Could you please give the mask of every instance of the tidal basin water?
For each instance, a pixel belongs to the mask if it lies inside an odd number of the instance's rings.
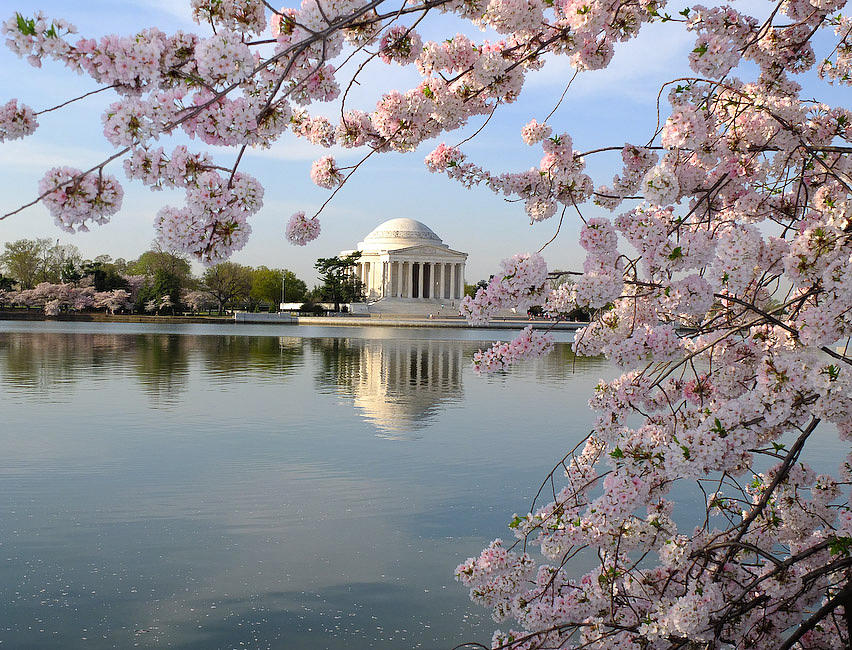
[[[0,336],[0,648],[348,648],[450,648],[465,641],[488,642],[495,625],[452,578],[454,567],[499,535],[506,538],[512,513],[528,511],[530,500],[547,472],[588,430],[592,419],[586,404],[596,379],[613,374],[602,360],[573,359],[566,341],[547,357],[498,376],[477,377],[469,367],[473,352],[494,340],[512,338],[513,332],[425,329],[38,323],[2,322]]]

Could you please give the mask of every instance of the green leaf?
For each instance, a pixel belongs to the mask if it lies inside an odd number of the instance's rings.
[[[829,547],[831,555],[849,555],[852,547],[852,538],[848,537],[838,537],[830,542]]]
[[[509,522],[508,527],[513,529],[517,529],[519,525],[523,522],[527,520],[527,517],[522,517],[516,514],[513,519]]]
[[[611,453],[610,451],[610,456],[614,459],[620,459],[625,457],[625,456],[622,450],[617,446]]]
[[[674,248],[668,256],[668,259],[673,261],[682,258],[683,254],[682,247],[679,246]]]
[[[28,19],[24,18],[21,14],[16,12],[16,20],[18,29],[25,35],[31,36],[36,34],[35,25],[35,19]]]
[[[831,381],[836,381],[839,376],[840,368],[836,365],[832,364],[824,368],[824,372],[828,375]]]

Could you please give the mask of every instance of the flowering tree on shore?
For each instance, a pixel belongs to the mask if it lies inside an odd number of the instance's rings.
[[[662,87],[659,113],[646,141],[575,152],[571,136],[545,118],[531,120],[521,131],[522,142],[543,152],[538,168],[500,173],[468,159],[460,145],[439,144],[425,159],[429,170],[523,203],[531,223],[574,217],[582,222],[580,243],[588,255],[574,282],[551,288],[545,263],[537,253],[506,260],[487,287],[462,304],[467,319],[483,323],[502,308],[540,305],[555,319],[582,307],[594,315],[573,343],[577,355],[604,355],[624,370],[617,379],[598,383],[589,402],[597,417],[592,431],[555,467],[529,512],[513,516],[513,543],[498,541],[457,568],[457,576],[504,626],[492,638],[492,648],[840,648],[852,646],[852,514],[848,502],[852,455],[841,461],[839,473],[818,473],[801,459],[816,433],[852,440],[852,362],[846,348],[852,329],[852,111],[806,95],[798,82],[852,84],[852,21],[841,13],[845,0],[780,0],[755,17],[726,6],[685,8],[671,17],[662,0],[418,0],[303,0],[300,7],[278,9],[258,0],[192,0],[195,17],[215,30],[206,36],[146,29],[131,37],[75,38],[73,25],[56,17],[14,15],[2,27],[9,47],[37,67],[47,58],[89,75],[119,96],[103,116],[105,135],[116,151],[92,170],[55,167],[42,180],[37,194],[61,227],[73,232],[107,220],[120,209],[123,189],[107,164],[123,158],[125,176],[156,188],[184,188],[186,205],[161,209],[154,224],[162,244],[213,265],[243,246],[251,232],[248,219],[261,208],[265,189],[238,168],[246,147],[269,147],[287,131],[320,147],[360,148],[365,157],[350,169],[320,154],[309,176],[334,196],[367,157],[386,152],[406,152],[494,113],[520,96],[528,73],[565,56],[579,74],[607,67],[621,42],[637,37],[644,23],[662,21],[695,34],[689,74]],[[374,59],[378,65],[412,66],[423,79],[414,89],[384,91],[372,112],[348,108],[347,93]],[[514,341],[479,353],[474,362],[480,371],[497,370],[550,348],[548,333],[529,327]],[[0,107],[0,141],[23,137],[35,131],[41,114],[14,99]],[[233,166],[218,166],[206,152],[155,145],[179,130],[208,144],[235,147]],[[297,212],[287,226],[287,238],[302,246],[320,234],[318,216]],[[585,170],[586,158],[620,154],[623,168],[613,179],[593,179]],[[707,495],[705,509],[672,516],[687,481]],[[460,19],[493,32],[497,40],[476,40],[456,32]],[[418,30],[428,19],[447,26],[441,40],[424,40]],[[341,101],[340,119],[310,113],[332,99]]]
[[[117,311],[131,308],[133,301],[133,295],[130,291],[119,289],[99,292],[92,286],[76,286],[70,283],[57,284],[44,282],[31,289],[4,292],[0,299],[0,305],[7,304],[30,308],[42,309],[47,316],[57,316],[63,311],[83,311],[91,309],[103,309],[113,314]]]

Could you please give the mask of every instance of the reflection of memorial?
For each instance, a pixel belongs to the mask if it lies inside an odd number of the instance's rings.
[[[425,340],[369,340],[348,338],[344,339],[320,339],[316,341],[321,347],[327,373],[332,376],[339,390],[353,397],[354,404],[364,418],[390,437],[398,437],[426,426],[448,404],[463,397],[462,368],[469,356],[464,354],[464,343],[457,341]]]

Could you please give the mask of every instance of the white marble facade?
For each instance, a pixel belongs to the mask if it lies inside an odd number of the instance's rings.
[[[353,271],[363,283],[367,303],[379,303],[388,308],[398,305],[401,310],[416,303],[423,304],[456,304],[464,296],[464,273],[467,254],[451,249],[425,224],[410,218],[396,218],[384,222],[367,235],[357,248],[362,254]],[[354,251],[342,251],[340,255],[346,255]]]

